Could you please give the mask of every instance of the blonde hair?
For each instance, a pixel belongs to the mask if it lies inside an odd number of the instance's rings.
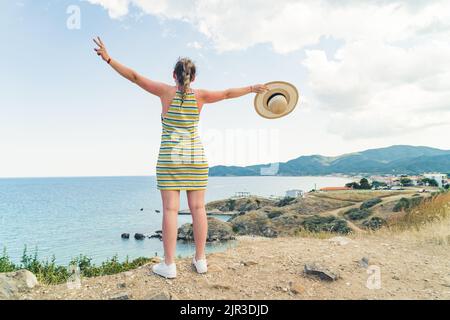
[[[176,63],[174,68],[174,72],[176,76],[176,80],[178,84],[182,88],[183,96],[183,101],[186,95],[190,88],[190,85],[196,74],[196,69],[195,65],[191,59],[187,58],[182,58],[180,57]]]

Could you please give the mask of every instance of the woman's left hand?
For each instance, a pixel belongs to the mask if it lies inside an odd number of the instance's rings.
[[[96,40],[95,37],[93,40],[98,47],[93,49],[96,51],[97,55],[101,56],[104,61],[108,61],[110,58],[105,46],[102,41],[98,36]]]

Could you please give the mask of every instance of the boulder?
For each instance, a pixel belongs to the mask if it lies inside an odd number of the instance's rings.
[[[231,225],[228,223],[213,217],[207,217],[208,227],[207,242],[218,241],[232,240],[236,238],[235,237]],[[178,229],[178,240],[193,241],[194,239],[193,232],[193,228],[191,223],[187,223],[183,225]]]
[[[145,238],[145,236],[143,234],[139,233],[135,233],[134,238],[137,240],[144,240]]]
[[[28,270],[23,269],[18,271],[6,273],[0,273],[0,299],[14,299],[18,298],[18,294],[26,291],[30,289],[35,287],[38,283],[36,276]]]

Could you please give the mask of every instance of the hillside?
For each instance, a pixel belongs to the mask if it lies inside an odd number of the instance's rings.
[[[354,153],[346,154],[336,157],[330,157],[319,155],[301,156],[295,159],[280,163],[277,175],[282,176],[295,176],[318,175],[341,174],[393,174],[391,173],[417,174],[434,171],[445,172],[450,172],[450,150],[443,150],[429,147],[417,146],[398,145],[384,148],[372,149]],[[210,169],[210,176],[257,176],[261,175],[261,169],[271,166],[268,164],[261,164],[243,167],[235,166],[215,166]]]
[[[92,278],[82,278],[79,288],[71,288],[65,283],[54,285],[40,284],[30,290],[24,290],[16,299],[142,299],[146,300],[165,299],[339,299],[450,299],[448,268],[450,258],[449,213],[449,193],[418,204],[414,211],[404,212],[387,227],[371,232],[361,230],[342,236],[326,232],[305,233],[300,236],[263,237],[252,235],[239,236],[237,243],[223,252],[208,253],[208,274],[200,275],[194,272],[190,257],[177,259],[178,277],[173,280],[167,280],[151,273],[151,266],[156,260],[128,272]],[[326,198],[344,201],[351,199],[358,206],[378,193],[370,192],[353,194],[342,192],[322,195]],[[322,278],[305,272],[305,266],[318,266],[333,278]],[[385,196],[383,202],[373,206],[378,214],[383,214],[388,208],[393,196]],[[335,214],[333,205],[324,211],[324,215]],[[294,205],[291,209],[301,208]]]

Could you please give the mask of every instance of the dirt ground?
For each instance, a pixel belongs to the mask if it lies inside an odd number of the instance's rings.
[[[135,270],[115,275],[82,279],[80,288],[69,288],[66,284],[54,286],[38,286],[20,298],[25,299],[147,299],[170,297],[174,299],[450,299],[450,251],[448,245],[438,245],[405,235],[375,235],[365,234],[334,240],[326,239],[293,237],[283,238],[239,237],[238,245],[223,252],[208,255],[209,271],[206,275],[195,274],[189,258],[177,260],[178,277],[170,281],[150,273],[151,263]],[[304,265],[308,263],[316,263],[339,275],[339,280],[328,282],[304,274]],[[368,264],[360,263],[362,258],[367,258]]]

